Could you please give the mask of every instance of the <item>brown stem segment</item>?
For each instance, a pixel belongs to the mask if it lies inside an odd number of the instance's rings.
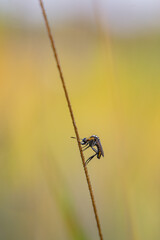
[[[103,238],[100,223],[98,215],[93,192],[91,183],[88,172],[87,168],[85,165],[85,160],[80,142],[80,139],[78,131],[75,120],[72,109],[71,104],[67,90],[62,71],[60,64],[55,46],[55,44],[52,36],[51,31],[44,6],[42,0],[39,0],[42,11],[46,26],[51,45],[54,55],[59,73],[63,88],[68,106],[72,121],[74,129],[76,136],[77,141],[79,148],[83,166],[88,186],[91,199],[94,212],[98,230],[100,239],[103,240]]]

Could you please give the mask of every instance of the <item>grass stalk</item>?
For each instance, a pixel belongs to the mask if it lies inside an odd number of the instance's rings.
[[[77,126],[76,125],[75,119],[71,105],[71,104],[66,86],[63,75],[59,60],[55,46],[55,45],[51,31],[47,17],[46,12],[44,8],[43,1],[41,0],[39,0],[40,5],[42,10],[42,12],[47,30],[48,34],[51,44],[52,49],[54,54],[55,59],[59,73],[61,81],[65,95],[66,100],[68,105],[69,110],[73,125],[77,141],[81,157],[84,170],[86,178],[89,191],[93,208],[96,221],[99,235],[100,240],[103,240],[103,236],[102,233],[99,219],[96,205],[95,201],[92,187],[88,172],[87,168],[85,165],[85,160],[80,142],[80,139]]]

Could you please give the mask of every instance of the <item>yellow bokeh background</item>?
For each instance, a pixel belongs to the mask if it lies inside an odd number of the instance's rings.
[[[160,70],[159,66],[160,58],[160,35],[154,31],[137,36],[127,37],[110,36],[108,32],[99,31],[95,32],[89,23],[65,24],[55,27],[51,23],[59,57],[80,135],[83,138],[95,134],[100,137],[105,156],[99,160],[94,158],[87,167],[92,183],[102,228],[104,239],[160,240],[160,204],[159,178],[160,166],[160,110],[159,106],[160,98]],[[0,33],[0,67],[0,149],[1,158],[0,165],[0,239],[24,239],[58,239],[98,239],[96,224],[79,152],[76,141],[70,137],[75,135],[55,62],[44,24],[39,28],[29,28],[25,26],[16,28],[16,24],[1,24]],[[86,159],[93,153],[90,149],[85,152]]]

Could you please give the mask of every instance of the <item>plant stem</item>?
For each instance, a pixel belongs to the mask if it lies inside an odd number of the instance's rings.
[[[71,117],[75,133],[82,161],[87,182],[90,195],[93,208],[97,225],[98,230],[100,239],[103,240],[103,238],[100,223],[98,215],[97,208],[95,202],[93,191],[87,168],[85,165],[85,160],[82,149],[80,141],[80,139],[74,116],[71,104],[66,86],[62,72],[62,70],[60,64],[55,46],[55,45],[49,24],[42,0],[39,0],[42,11],[46,26],[48,34],[51,44],[52,49],[54,54],[55,59],[59,73],[66,99]]]

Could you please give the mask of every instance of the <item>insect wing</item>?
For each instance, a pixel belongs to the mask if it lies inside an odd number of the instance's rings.
[[[100,140],[98,141],[101,153],[104,158],[104,153]]]

